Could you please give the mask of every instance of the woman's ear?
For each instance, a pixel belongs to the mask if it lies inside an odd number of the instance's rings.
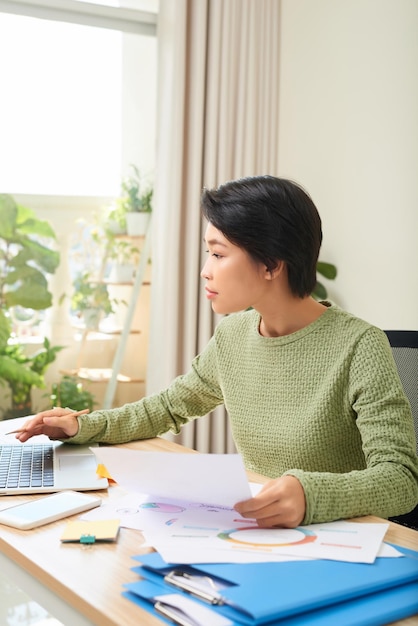
[[[268,280],[273,280],[275,279],[283,273],[285,268],[285,262],[281,260],[277,263],[276,267],[271,270],[269,270],[266,265],[265,268],[265,278]]]

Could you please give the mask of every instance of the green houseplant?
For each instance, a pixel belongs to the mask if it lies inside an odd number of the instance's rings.
[[[40,388],[45,388],[44,375],[48,367],[56,358],[57,353],[64,347],[60,346],[51,346],[49,340],[45,337],[43,342],[43,346],[31,356],[26,355],[21,344],[14,343],[5,347],[0,358],[6,366],[7,371],[0,366],[0,376],[6,376],[11,392],[12,405],[10,409],[5,412],[3,418],[5,419],[27,415],[32,413],[31,391],[33,386]]]
[[[131,164],[129,174],[122,179],[120,192],[119,196],[112,205],[105,210],[103,221],[103,227],[107,234],[115,235],[126,234],[133,236],[144,234],[149,219],[149,215],[152,211],[153,187],[146,183],[137,166]]]
[[[317,264],[317,272],[329,280],[334,280],[337,275],[337,269],[335,265],[326,262],[318,261]],[[325,300],[328,296],[326,288],[318,279],[315,288],[312,295],[315,299],[320,300]]]
[[[103,215],[96,215],[94,221],[78,220],[78,229],[70,255],[72,271],[72,288],[71,293],[64,293],[60,296],[59,305],[68,298],[70,305],[70,311],[73,316],[82,322],[83,327],[87,330],[98,330],[100,323],[105,317],[117,313],[118,305],[127,303],[123,300],[111,296],[110,283],[121,282],[121,280],[114,280],[112,276],[113,267],[116,263],[126,265],[130,261],[129,276],[124,282],[132,281],[134,270],[133,260],[136,263],[138,250],[131,241],[127,241],[125,236],[119,236],[106,228],[107,223]]]
[[[107,233],[108,239],[106,257],[110,263],[110,268],[109,281],[113,283],[130,283],[133,281],[136,268],[137,268],[140,252],[139,248],[130,241],[123,237],[113,236]]]
[[[116,203],[116,207],[121,212],[125,214],[127,234],[132,236],[136,236],[145,234],[152,208],[153,188],[145,184],[138,169],[135,165],[131,165],[131,172],[127,177],[122,180],[121,189],[121,194]]]
[[[119,302],[115,299],[111,299],[109,292],[108,287],[103,281],[94,280],[89,272],[83,272],[75,277],[73,284],[73,293],[71,297],[71,309],[78,317],[83,319],[85,327],[90,330],[97,330],[100,322],[103,318],[115,312],[115,307]]]
[[[80,380],[76,376],[64,375],[59,383],[52,384],[52,392],[50,396],[51,404],[52,407],[69,407],[76,411],[82,410],[88,408],[91,412],[97,403],[94,396],[89,390],[85,388]]]
[[[42,311],[52,306],[52,295],[48,288],[47,275],[55,273],[60,261],[59,253],[54,249],[55,233],[48,222],[38,219],[33,211],[18,204],[11,195],[0,194],[0,383],[9,387],[12,405],[4,416],[9,417],[31,413],[31,387],[45,387],[44,374],[49,364],[53,362],[60,347],[52,347],[47,338],[44,339],[43,346],[35,355],[28,357],[18,339],[13,334],[12,316],[14,311],[20,307],[25,310]]]

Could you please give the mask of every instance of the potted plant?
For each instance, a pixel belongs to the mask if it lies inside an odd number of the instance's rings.
[[[88,408],[91,412],[97,403],[93,394],[88,390],[84,388],[82,383],[76,376],[64,375],[59,383],[54,383],[52,386],[52,392],[50,396],[51,404],[52,407],[69,407],[76,411],[82,410]]]
[[[64,346],[51,346],[49,341],[45,336],[42,348],[37,351],[34,355],[29,356],[25,353],[21,344],[17,343],[8,344],[4,349],[1,357],[2,365],[0,365],[0,378],[3,378],[6,374],[11,393],[12,404],[10,409],[5,411],[2,419],[6,419],[28,415],[32,413],[31,391],[33,386],[44,389],[45,385],[44,375],[49,365],[56,359],[56,355]],[[2,366],[7,367],[6,371]]]
[[[89,330],[98,330],[101,319],[115,312],[115,308],[119,301],[110,297],[108,287],[103,281],[95,280],[89,272],[83,272],[75,277],[73,284],[74,291],[71,297],[71,309],[77,316],[83,320],[85,328]]]
[[[131,174],[126,177],[122,182],[121,189],[121,195],[116,204],[120,211],[125,213],[127,234],[131,236],[140,236],[145,234],[147,229],[152,208],[153,188],[144,184],[139,171],[135,165],[131,165]]]
[[[109,281],[115,283],[132,283],[138,262],[140,250],[131,241],[113,236],[109,237],[107,252],[107,257],[111,263],[111,267],[109,277]]]
[[[52,347],[47,338],[43,339],[43,348],[32,357],[28,357],[13,330],[14,313],[19,309],[30,313],[43,311],[52,305],[52,295],[48,288],[47,275],[55,272],[60,260],[59,253],[54,249],[55,233],[48,222],[38,219],[33,211],[16,203],[12,196],[0,193],[0,384],[5,384],[10,388],[12,407],[7,413],[7,417],[31,413],[31,387],[41,388],[45,385],[44,375],[48,366],[55,358],[61,347]]]
[[[114,204],[104,209],[103,226],[106,234],[110,236],[127,234],[126,212],[124,204],[121,198],[118,198]]]

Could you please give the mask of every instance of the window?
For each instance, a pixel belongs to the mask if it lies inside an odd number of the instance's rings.
[[[114,196],[119,192],[121,178],[130,163],[134,163],[147,174],[153,171],[155,151],[156,71],[156,37],[85,24],[84,13],[80,11],[80,24],[45,18],[45,9],[41,17],[0,12],[0,78],[2,89],[0,104],[0,133],[2,148],[0,152],[0,192],[16,194],[75,196]],[[116,27],[119,10],[123,18],[127,11],[115,8],[114,13]],[[93,23],[97,22],[102,15],[99,5]],[[64,4],[78,6],[84,3],[75,0]]]

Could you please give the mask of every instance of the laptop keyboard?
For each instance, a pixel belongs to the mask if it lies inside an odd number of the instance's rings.
[[[39,487],[50,487],[54,485],[53,459],[53,444],[45,443],[43,444],[21,445],[0,445],[0,488]]]

